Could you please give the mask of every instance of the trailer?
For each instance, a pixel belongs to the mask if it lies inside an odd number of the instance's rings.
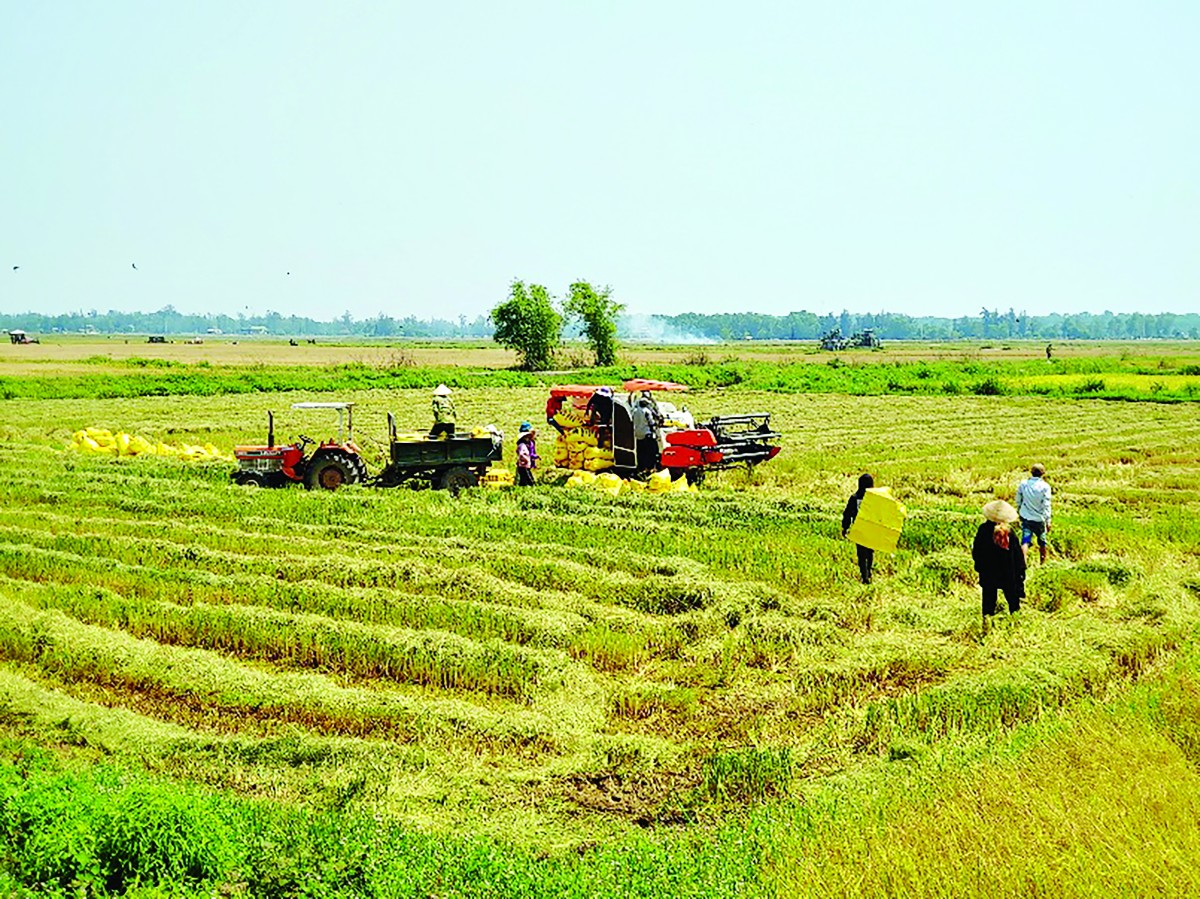
[[[394,415],[388,413],[389,442],[389,463],[380,474],[366,481],[370,486],[393,487],[405,484],[412,486],[427,486],[437,489],[445,489],[456,495],[459,490],[477,486],[485,476],[490,465],[503,457],[503,434],[492,427],[482,436],[453,436],[434,439],[426,437],[403,439],[398,438]]]

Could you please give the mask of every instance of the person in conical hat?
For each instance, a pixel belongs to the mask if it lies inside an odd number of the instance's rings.
[[[984,504],[982,511],[985,521],[979,526],[973,542],[972,553],[975,568],[979,576],[982,595],[982,612],[985,618],[996,613],[998,592],[1003,591],[1010,614],[1019,612],[1021,598],[1025,597],[1025,558],[1018,536],[1010,527],[1020,519],[1015,509],[1007,501],[996,499]]]
[[[1011,524],[1016,522],[1019,516],[1013,506],[1001,499],[991,501],[983,506],[982,512],[986,520],[998,524]]]
[[[429,438],[437,438],[441,436],[452,437],[455,432],[456,412],[449,387],[443,383],[438,385],[433,392],[432,407],[434,419],[434,424],[429,434]]]

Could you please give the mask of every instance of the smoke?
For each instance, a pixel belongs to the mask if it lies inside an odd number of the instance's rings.
[[[643,314],[624,314],[618,318],[618,335],[622,340],[660,344],[712,344],[717,342],[709,338],[689,332],[674,325],[661,317]]]

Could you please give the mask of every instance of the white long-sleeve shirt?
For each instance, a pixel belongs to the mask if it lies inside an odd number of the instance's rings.
[[[1033,476],[1022,482],[1017,489],[1018,511],[1020,518],[1030,521],[1049,523],[1051,519],[1051,486],[1039,476]]]

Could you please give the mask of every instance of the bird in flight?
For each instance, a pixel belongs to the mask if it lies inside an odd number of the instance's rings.
[[[18,270],[20,266],[19,265],[15,265],[13,266],[12,267],[13,272],[14,271]]]
[[[133,270],[137,270],[137,267],[135,263],[131,263],[131,266]]]

